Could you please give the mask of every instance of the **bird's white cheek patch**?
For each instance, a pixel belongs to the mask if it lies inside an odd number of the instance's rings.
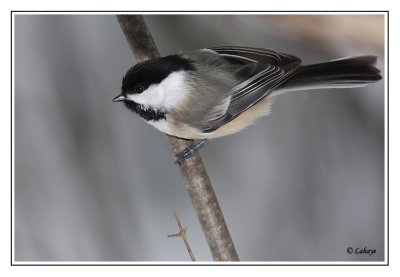
[[[153,85],[146,89],[146,90],[139,94],[129,94],[128,93],[127,98],[135,102],[144,106],[148,106],[152,107],[157,106],[159,107],[163,100],[165,94],[164,93],[159,85]]]
[[[146,107],[150,107],[158,109],[164,109],[168,110],[180,106],[183,102],[190,90],[190,86],[187,81],[189,76],[186,72],[182,71],[178,71],[172,73],[161,82],[158,84],[151,85],[150,87],[143,92],[139,94],[128,94],[127,98],[133,101]]]

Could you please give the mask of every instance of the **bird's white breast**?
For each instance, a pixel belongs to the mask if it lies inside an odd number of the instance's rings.
[[[160,131],[167,134],[171,134],[171,131],[166,120],[164,119],[160,119],[162,120],[154,121],[148,121],[146,122]]]

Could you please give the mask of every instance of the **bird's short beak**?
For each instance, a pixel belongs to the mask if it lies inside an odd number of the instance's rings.
[[[120,102],[124,100],[125,100],[125,96],[121,94],[117,96],[111,101],[116,102]]]

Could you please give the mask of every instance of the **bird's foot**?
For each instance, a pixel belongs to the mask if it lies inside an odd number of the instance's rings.
[[[181,152],[176,155],[176,157],[175,164],[179,164],[179,165],[184,161],[189,158],[194,154],[202,147],[203,147],[206,141],[206,139],[204,139],[202,140],[196,141],[192,144],[186,148]]]

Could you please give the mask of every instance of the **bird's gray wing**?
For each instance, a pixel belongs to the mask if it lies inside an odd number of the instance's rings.
[[[216,47],[207,49],[226,59],[229,63],[236,64],[243,64],[242,68],[236,73],[236,77],[239,81],[237,85],[232,90],[230,96],[230,102],[225,113],[206,122],[197,127],[204,132],[211,132],[232,120],[264,98],[275,88],[289,79],[302,62],[299,58],[289,55],[275,52],[274,50],[244,47]]]

